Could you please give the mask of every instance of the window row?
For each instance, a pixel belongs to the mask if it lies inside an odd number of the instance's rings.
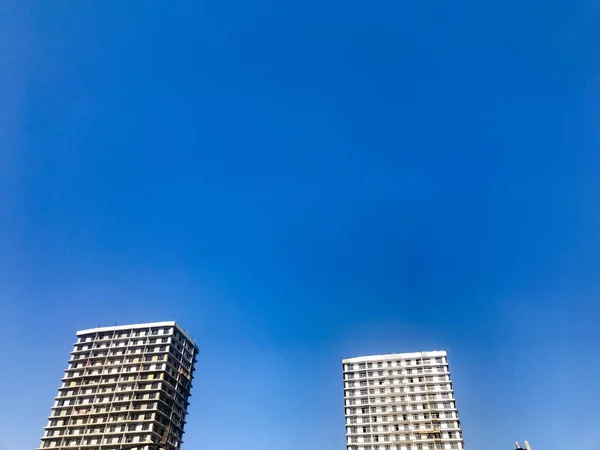
[[[365,386],[371,386],[380,385],[378,386],[393,384],[399,384],[397,383],[390,383],[387,379],[369,380],[364,379],[359,381],[346,381],[346,387]],[[430,382],[449,381],[449,375],[445,374],[437,375],[427,375],[423,377],[417,377],[417,382]],[[405,382],[406,379],[402,378],[398,378],[398,382]]]
[[[125,383],[159,380],[165,382],[183,396],[188,397],[191,386],[191,382],[185,377],[175,378],[166,372],[161,374],[149,373],[142,373],[108,377],[106,376],[95,378],[65,382],[60,389],[61,391],[72,390],[71,388],[79,388],[79,392],[85,392],[90,389],[94,389],[101,393],[111,393],[117,391],[132,391],[134,384],[122,384]],[[136,388],[147,388],[148,384],[139,383]],[[153,389],[154,383],[151,383],[149,388]],[[110,388],[113,384],[116,388]]]
[[[428,394],[419,396],[420,397],[417,401],[416,396],[411,395],[408,402],[404,399],[396,400],[396,397],[390,397],[389,399],[385,397],[369,397],[357,399],[358,398],[346,398],[346,405],[352,406],[357,405],[370,405],[378,403],[386,405],[396,403],[405,403],[422,402],[427,401],[432,404],[431,408],[434,409],[439,406],[438,400],[443,400],[445,399],[434,398],[434,395],[440,395],[438,394]],[[391,405],[392,411],[409,408],[415,409],[413,405]],[[452,403],[454,402],[442,402],[444,408],[453,407],[455,405],[447,406],[446,405]],[[452,395],[447,398],[453,400]]]
[[[79,388],[61,391],[59,397],[77,397],[92,396],[90,397],[100,396],[97,394],[118,394],[113,397],[118,399],[123,393],[127,394],[142,390],[154,390],[161,389],[167,392],[169,395],[174,396],[177,394],[183,397],[187,396],[189,394],[180,386],[174,389],[171,388],[167,385],[160,382],[155,382],[153,383],[145,383],[120,385],[112,388],[110,387],[93,387]]]
[[[438,384],[404,387],[392,387],[388,389],[384,388],[356,389],[346,390],[345,393],[347,397],[358,396],[362,396],[380,394],[409,392],[424,391],[451,391],[452,387],[451,384],[442,383]]]
[[[380,432],[384,433],[389,432],[421,430],[442,429],[458,429],[458,422],[448,422],[438,423],[430,422],[428,423],[402,424],[404,425],[397,424],[393,426],[384,425],[382,426],[371,425],[361,426],[353,426],[347,427],[348,434],[375,433]],[[450,431],[448,436],[453,437],[454,436],[454,432]]]
[[[109,444],[132,443],[136,443],[138,442],[143,443],[148,441],[151,435],[138,435],[136,436],[118,436],[102,438],[84,438],[64,439],[56,441],[52,440],[45,440],[42,446],[43,448],[64,447],[69,447],[71,446],[76,447],[84,445],[102,445]]]
[[[123,339],[131,337],[151,336],[171,334],[173,328],[169,327],[164,328],[154,328],[113,331],[108,331],[88,334],[83,336],[80,336],[78,342],[88,342],[100,340]]]
[[[385,442],[398,441],[404,440],[411,441],[417,440],[448,439],[454,439],[459,440],[463,438],[459,430],[454,432],[440,433],[439,432],[431,433],[420,433],[397,435],[375,435],[353,436],[349,436],[349,442],[352,443]]]
[[[454,417],[456,413],[452,411],[432,412],[424,412],[420,413],[419,411],[410,413],[407,412],[400,415],[392,414],[392,420],[395,421],[403,420],[401,421],[415,420],[428,419],[430,418],[435,419]],[[351,417],[355,415],[366,418],[362,416],[367,416],[371,414],[378,414],[384,411],[375,407],[370,407],[372,408],[365,407],[358,409],[353,407],[353,408],[346,408],[346,415]]]
[[[403,436],[406,441],[418,440],[417,441],[428,439],[462,439],[462,433],[459,431],[448,431],[446,432],[434,432],[432,433],[424,432],[400,435],[398,434],[395,435],[385,434],[380,435],[376,434],[361,435],[355,436],[350,436],[349,439],[351,443],[360,442],[377,442],[392,441],[394,440],[401,441]]]
[[[427,358],[405,359],[393,361],[385,361],[358,363],[345,363],[345,370],[358,370],[370,368],[397,367],[405,367],[414,365],[416,366],[435,363],[436,364],[447,364],[447,360],[445,356],[440,356],[442,357]]]
[[[104,427],[75,428],[48,430],[46,433],[46,437],[55,437],[71,435],[96,434],[111,433],[125,432],[148,431],[152,430],[156,425],[148,423],[141,424],[115,425]]]
[[[75,426],[91,424],[101,424],[116,421],[114,420],[110,420],[106,417],[71,417],[73,418],[53,419],[48,422],[48,427],[58,427]],[[130,414],[122,415],[115,417],[119,420],[130,422],[154,420],[158,420],[161,418],[154,414],[150,413],[140,414]]]
[[[124,433],[147,431],[155,431],[159,434],[163,434],[166,424],[150,423],[140,423],[142,424],[113,425],[98,427],[85,427],[77,428],[72,427],[61,429],[48,430],[44,436],[48,438],[53,438],[67,436],[74,436],[90,434],[101,434]],[[176,437],[181,438],[183,434],[180,430],[173,428],[171,431]]]
[[[166,364],[143,364],[139,366],[131,366],[123,367],[121,371],[120,368],[113,367],[104,369],[91,369],[79,371],[71,372],[67,374],[66,378],[71,378],[83,376],[89,376],[105,374],[125,373],[129,372],[148,371],[153,371],[166,370]]]
[[[89,408],[73,409],[54,409],[53,412],[52,417],[59,417],[75,415],[96,414],[108,413],[117,411],[138,410],[151,410],[156,409],[156,403],[135,403],[132,408],[129,408],[124,406],[118,405],[110,407],[108,406]],[[118,420],[115,415],[112,419]]]
[[[432,367],[428,367],[416,370],[388,370],[368,371],[353,373],[345,373],[345,379],[350,380],[355,379],[379,377],[394,377],[404,375],[422,374],[445,373],[449,373],[447,366],[436,366]]]
[[[88,342],[100,340],[125,339],[125,338],[150,336],[165,335],[173,334],[176,339],[183,344],[189,345],[192,343],[178,330],[171,327],[153,327],[151,328],[143,328],[127,330],[117,330],[93,333],[85,335],[79,336],[78,342]]]
[[[92,350],[91,346],[86,345],[74,347],[73,354],[71,361],[83,360],[128,355],[142,355],[150,353],[165,352],[168,350],[179,360],[190,363],[195,360],[195,353],[193,349],[185,349],[172,343],[168,346],[162,346],[144,347],[145,344],[140,344],[132,343],[128,345],[125,343],[118,343],[120,344],[109,346],[108,344],[95,347],[93,349],[98,351],[91,351],[87,352],[87,350]],[[165,337],[165,343],[169,343]]]
[[[162,392],[149,392],[147,393],[139,393],[128,395],[99,396],[90,398],[87,397],[74,399],[58,400],[53,408],[60,408],[72,406],[106,404],[114,404],[110,410],[116,411],[132,409],[136,409],[137,403],[132,403],[130,407],[129,403],[134,402],[158,399],[170,406],[174,404],[185,406],[185,400],[181,399],[177,396],[169,396]],[[80,408],[80,414],[85,412]],[[120,402],[125,402],[125,404],[117,404]]]
[[[79,405],[93,404],[137,400],[147,400],[159,398],[159,392],[151,392],[146,394],[124,395],[102,396],[97,396],[89,398],[85,397],[86,398],[59,400],[56,404],[57,407],[61,407]]]
[[[165,426],[169,423],[183,430],[184,420],[178,416],[174,416],[169,419],[165,418],[170,416],[170,412],[165,408],[158,408],[163,414],[149,413],[140,414],[129,411],[123,414],[107,416],[89,416],[81,417],[76,415],[75,416],[49,420],[48,427],[75,427],[86,426],[93,429],[96,425],[117,424],[124,423],[131,424],[132,422],[149,421],[155,421]],[[174,430],[176,428],[170,427]]]
[[[413,445],[409,443],[405,445],[391,445],[387,444],[383,445],[366,445],[362,446],[354,445],[349,445],[347,450],[437,450],[460,450],[464,449],[464,442],[456,442],[446,443],[438,442],[436,443],[430,443],[424,444],[418,443]]]
[[[392,422],[405,421],[408,419],[399,419],[400,416],[396,415],[388,416],[373,416],[366,415],[362,416],[348,416],[348,422],[353,424],[358,423],[365,423],[388,422]],[[442,413],[432,413],[432,419],[438,419],[442,417],[447,418],[451,418],[458,417],[456,412],[451,411],[447,411]],[[443,416],[440,415],[443,414]]]
[[[73,369],[89,367],[101,367],[114,365],[131,364],[139,363],[144,362],[149,362],[167,360],[168,356],[167,354],[156,355],[143,357],[120,358],[116,357],[103,361],[98,361],[92,362],[90,361],[73,363],[69,365],[69,369]]]

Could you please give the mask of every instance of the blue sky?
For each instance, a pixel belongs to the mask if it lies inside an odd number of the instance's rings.
[[[0,5],[0,331],[4,344],[0,383],[4,388],[0,449],[36,448],[77,328],[176,319],[196,338],[201,350],[184,448],[280,450],[291,443],[315,450],[344,450],[344,435],[340,359],[353,355],[448,348],[467,449],[504,450],[515,440],[529,439],[535,449],[569,447],[598,450],[600,344],[599,279],[599,109],[598,2],[586,1],[425,2],[421,1],[159,1],[33,2],[9,0]]]

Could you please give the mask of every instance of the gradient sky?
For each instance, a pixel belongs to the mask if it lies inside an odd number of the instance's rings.
[[[0,3],[0,331],[2,340],[0,450],[35,449],[78,328],[175,319],[194,336],[201,348],[184,449],[344,450],[344,426],[340,359],[347,356],[447,348],[467,449],[505,450],[527,438],[536,450],[561,448],[598,449],[600,416],[599,199],[600,4],[595,1],[314,1],[47,1],[5,0]]]

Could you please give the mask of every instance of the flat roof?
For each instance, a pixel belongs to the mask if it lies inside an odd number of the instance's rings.
[[[75,334],[78,336],[99,332],[114,331],[134,329],[142,328],[161,327],[174,327],[186,337],[195,347],[198,352],[200,350],[194,340],[189,335],[189,334],[174,321],[166,321],[164,322],[157,322],[137,324],[125,325],[119,325],[104,327],[99,327],[91,329],[80,330]]]
[[[429,357],[444,356],[448,355],[447,354],[446,350],[433,350],[429,351],[406,353],[395,353],[391,354],[371,355],[355,357],[347,358],[343,359],[342,362],[355,362],[372,361],[376,361],[386,359],[397,359],[416,358],[424,356]]]

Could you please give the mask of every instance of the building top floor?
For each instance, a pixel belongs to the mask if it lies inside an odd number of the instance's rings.
[[[76,335],[80,337],[98,333],[107,333],[120,331],[124,331],[146,329],[154,329],[175,328],[194,346],[197,352],[199,351],[198,347],[194,340],[189,335],[189,334],[174,321],[167,321],[163,322],[157,322],[126,325],[118,325],[106,327],[100,327],[77,331]]]
[[[443,357],[447,356],[447,352],[444,350],[437,350],[431,351],[405,353],[384,354],[378,355],[372,355],[348,358],[342,360],[343,363],[356,363],[371,362],[404,359],[416,359],[438,357]]]

